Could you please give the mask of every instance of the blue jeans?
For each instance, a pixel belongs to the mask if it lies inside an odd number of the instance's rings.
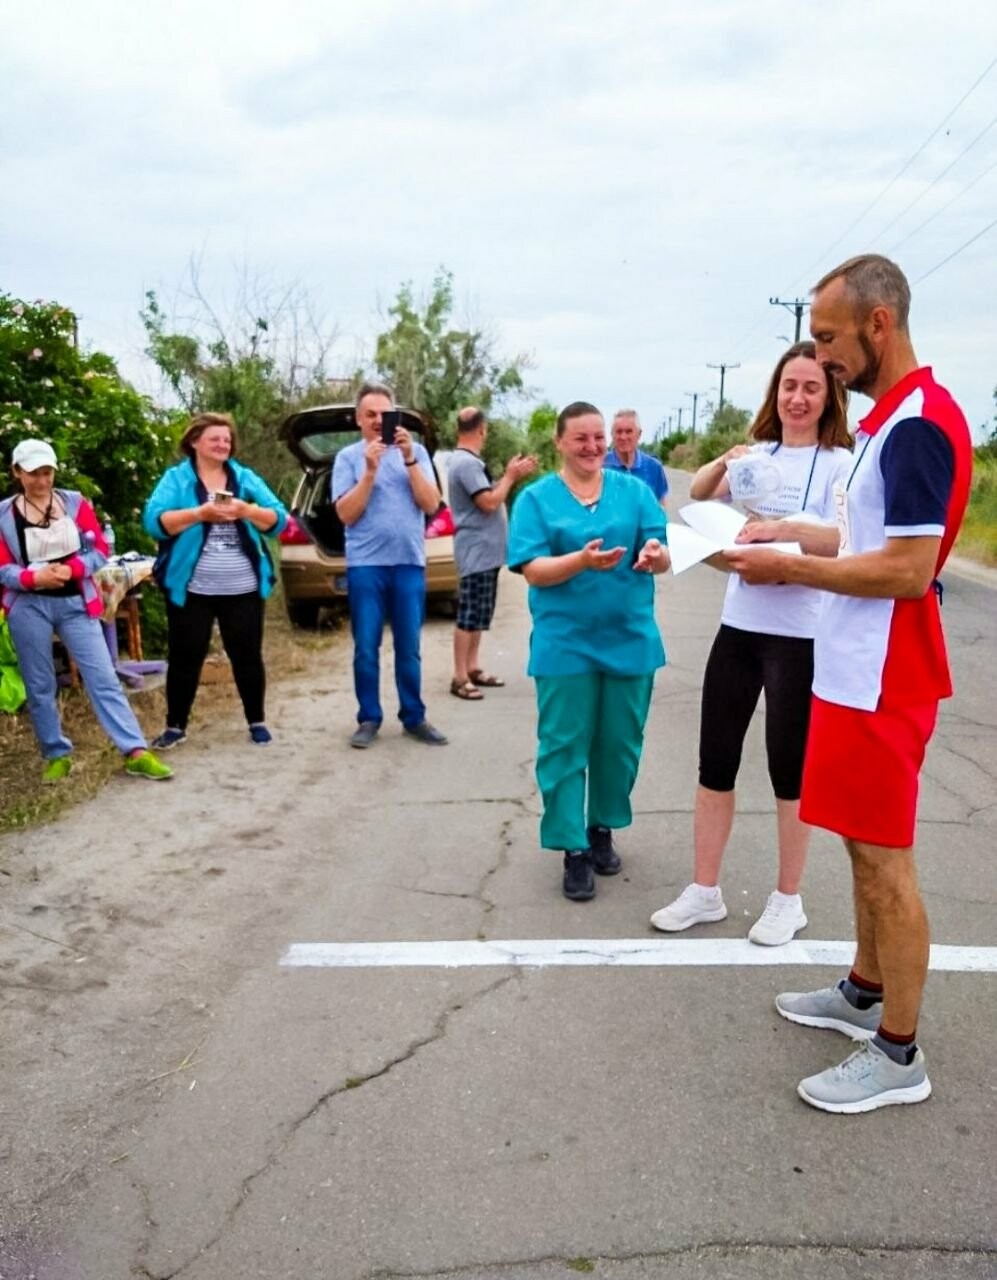
[[[425,569],[420,566],[360,566],[347,569],[348,593],[354,649],[353,670],[359,722],[371,721],[380,724],[384,718],[379,696],[380,648],[385,621],[390,622],[395,652],[395,678],[400,707],[398,716],[407,729],[425,721],[426,711],[420,695],[421,677],[420,633],[425,613]]]
[[[43,757],[47,760],[71,754],[72,744],[62,731],[57,700],[57,685],[52,655],[53,633],[58,636],[77,666],[85,689],[101,727],[123,755],[146,746],[146,741],[116,674],[99,620],[87,615],[82,597],[49,597],[26,592],[18,597],[7,618],[27,693],[28,708]]]

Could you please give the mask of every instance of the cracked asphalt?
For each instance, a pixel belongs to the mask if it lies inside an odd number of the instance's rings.
[[[995,979],[944,972],[930,975],[921,1032],[936,1093],[927,1103],[853,1118],[817,1114],[796,1098],[796,1081],[849,1052],[844,1038],[791,1026],[774,1013],[773,995],[833,980],[824,968],[287,969],[277,963],[290,942],[648,937],[648,915],[688,882],[700,677],[719,614],[722,578],[704,568],[659,584],[659,611],[671,663],[657,682],[632,828],[619,841],[626,867],[586,905],[559,896],[559,858],[537,850],[532,688],[523,674],[528,623],[522,583],[505,576],[486,660],[509,681],[477,705],[448,698],[450,625],[435,619],[424,633],[427,705],[452,744],[439,750],[405,740],[389,719],[373,750],[347,749],[353,711],[347,641],[317,659],[311,677],[273,685],[274,748],[248,752],[236,720],[196,726],[168,789],[113,782],[101,797],[47,828],[9,837],[0,846],[0,1280],[314,1280],[391,1280],[414,1276],[522,1280],[590,1274],[610,1280],[994,1278]],[[944,615],[958,692],[943,710],[923,776],[918,862],[936,943],[994,945],[997,711],[992,660],[997,594],[988,581],[947,574]],[[685,936],[742,937],[772,888],[774,819],[757,718],[751,730],[724,879],[729,919]],[[853,936],[847,865],[834,837],[816,833],[804,890],[813,940]]]

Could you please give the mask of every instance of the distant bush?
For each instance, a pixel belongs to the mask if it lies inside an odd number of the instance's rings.
[[[973,477],[969,503],[958,543],[958,549],[992,565],[997,565],[997,449],[995,440],[975,450]]]
[[[674,449],[685,444],[690,438],[690,432],[686,430],[677,430],[662,437],[653,444],[651,451],[657,454],[662,463],[672,465],[671,458]]]

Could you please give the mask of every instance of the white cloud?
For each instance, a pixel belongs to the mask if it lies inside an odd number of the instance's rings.
[[[191,0],[155,7],[102,0],[83,6],[24,6],[6,27],[0,55],[0,108],[9,128],[1,147],[5,197],[0,207],[0,285],[25,296],[55,296],[83,314],[85,333],[137,374],[142,336],[136,317],[145,287],[177,283],[190,253],[205,247],[208,278],[220,286],[236,260],[308,285],[352,341],[374,333],[376,300],[389,298],[403,278],[426,283],[440,262],[455,270],[458,295],[473,295],[510,350],[532,346],[539,364],[531,379],[556,401],[589,394],[600,403],[634,402],[650,425],[713,381],[707,362],[740,361],[727,390],[740,404],[757,404],[792,317],[767,305],[769,295],[794,296],[837,257],[898,242],[997,158],[996,128],[880,240],[879,232],[997,113],[997,68],[854,233],[823,255],[984,69],[997,27],[991,3],[969,0],[959,6],[842,0],[833,7],[715,0],[695,6],[639,0],[611,10],[593,0],[555,0],[542,6],[387,0],[362,5]],[[914,289],[914,333],[920,355],[943,370],[974,424],[990,419],[996,371],[992,236]],[[898,260],[915,280],[991,219],[997,170],[901,247]]]

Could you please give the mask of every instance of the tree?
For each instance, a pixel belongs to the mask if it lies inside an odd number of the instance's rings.
[[[558,455],[554,442],[558,412],[556,406],[549,402],[543,402],[533,409],[527,422],[526,431],[526,451],[537,456],[539,464],[537,475],[556,470]]]
[[[326,365],[337,331],[316,314],[306,290],[295,284],[278,288],[243,269],[237,278],[235,298],[224,307],[211,303],[202,284],[200,259],[190,263],[187,282],[180,296],[187,313],[182,320],[167,318],[155,290],[146,293],[146,305],[140,314],[149,341],[145,351],[159,369],[169,393],[188,415],[205,410],[231,414],[240,436],[239,457],[279,488],[300,474],[297,465],[279,440],[279,426],[293,410],[332,399]],[[351,387],[357,375],[351,374],[344,382]]]
[[[77,320],[69,309],[59,304],[39,301],[30,304],[7,295],[0,295],[0,452],[8,456],[18,441],[31,436],[49,440],[60,460],[58,484],[81,490],[94,504],[101,518],[112,521],[120,549],[152,549],[139,520],[144,500],[166,466],[174,460],[176,437],[171,417],[121,378],[111,357],[97,351],[81,351],[77,344]]]
[[[450,327],[454,303],[452,274],[441,267],[434,278],[429,298],[420,305],[415,299],[411,282],[402,285],[387,315],[394,323],[377,337],[374,362],[378,375],[391,384],[398,402],[423,414],[440,443],[454,443],[454,415],[463,405],[476,404],[487,412],[501,406],[508,397],[525,392],[523,372],[530,367],[530,358],[522,353],[507,361],[495,353],[495,337],[486,330]]]
[[[705,433],[698,439],[697,458],[697,466],[712,461],[734,445],[745,442],[753,416],[749,410],[739,408],[727,402],[722,408],[715,411]]]

